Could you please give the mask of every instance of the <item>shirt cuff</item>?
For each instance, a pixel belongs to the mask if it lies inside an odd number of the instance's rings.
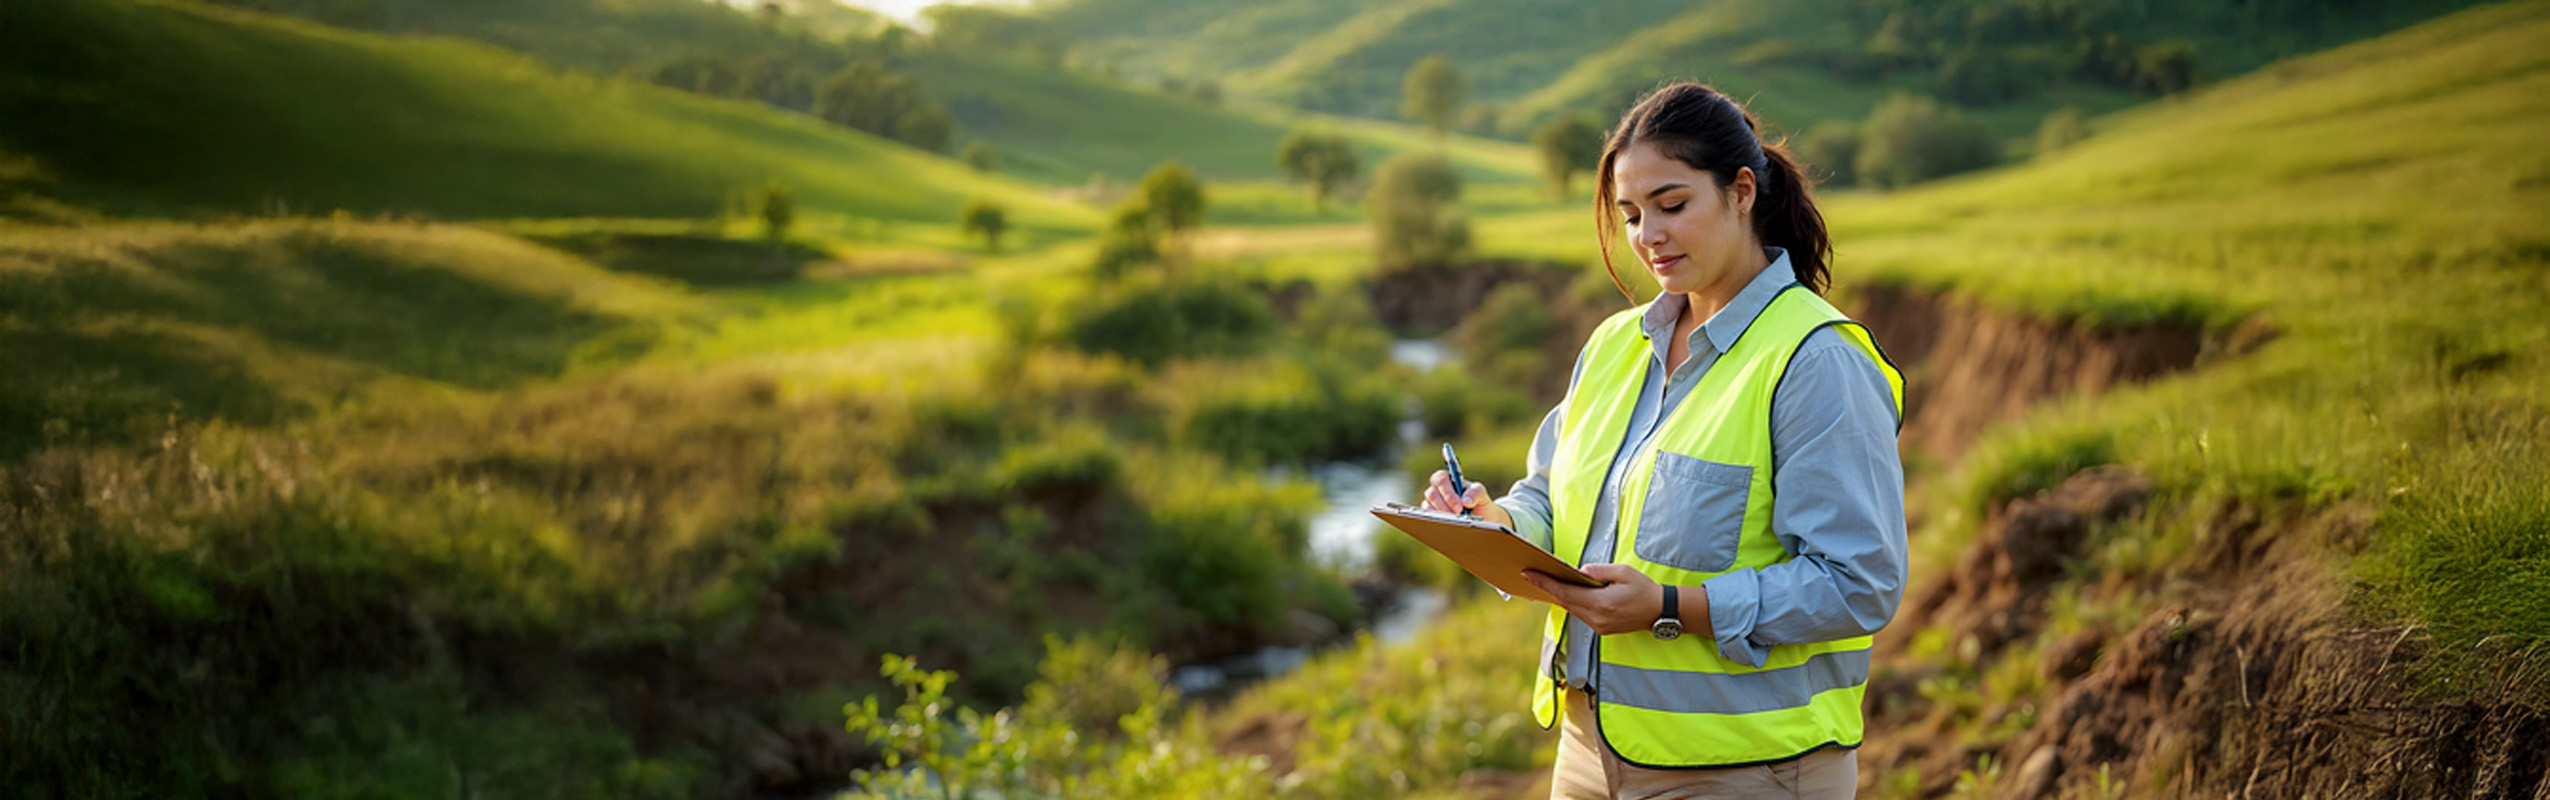
[[[1715,577],[1702,582],[1708,601],[1711,627],[1721,655],[1728,660],[1748,667],[1759,668],[1767,663],[1770,648],[1755,644],[1749,637],[1757,622],[1760,608],[1758,574],[1754,569],[1744,569]]]
[[[1510,498],[1498,498],[1492,502],[1505,510],[1514,521],[1514,530],[1517,535],[1544,551],[1554,551],[1554,535],[1545,510],[1535,507],[1528,507],[1522,502],[1509,502]]]

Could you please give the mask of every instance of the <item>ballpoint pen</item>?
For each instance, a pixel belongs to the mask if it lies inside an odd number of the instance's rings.
[[[1456,509],[1463,516],[1470,516],[1466,503],[1460,502],[1465,498],[1466,486],[1458,460],[1450,443],[1445,441],[1442,446],[1442,454],[1450,480]]]
[[[1454,502],[1459,510],[1460,515],[1466,517],[1471,516],[1466,503],[1462,502],[1466,494],[1466,487],[1458,460],[1450,443],[1445,441],[1442,446],[1442,453],[1453,491]],[[1504,601],[1511,601],[1511,595],[1502,589],[1491,585]]]

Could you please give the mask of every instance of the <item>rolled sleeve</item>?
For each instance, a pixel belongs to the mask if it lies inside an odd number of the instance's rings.
[[[1902,468],[1896,446],[1897,417],[1885,376],[1866,356],[1831,330],[1811,334],[1794,358],[1773,400],[1774,492],[1772,530],[1793,559],[1765,567],[1728,573],[1706,581],[1713,630],[1722,656],[1749,666],[1763,666],[1772,646],[1836,640],[1871,634],[1885,626],[1900,603],[1907,562]]]

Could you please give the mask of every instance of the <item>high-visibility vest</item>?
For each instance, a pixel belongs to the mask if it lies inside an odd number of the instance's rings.
[[[1795,352],[1811,333],[1830,326],[1879,366],[1889,383],[1900,420],[1903,380],[1867,331],[1804,286],[1791,284],[1769,303],[1634,456],[1619,486],[1615,562],[1632,567],[1660,583],[1692,587],[1720,574],[1768,566],[1793,559],[1771,531],[1773,459],[1770,418],[1774,393]],[[1715,642],[1698,635],[1664,641],[1643,630],[1599,637],[1593,645],[1594,729],[1625,762],[1655,768],[1729,767],[1783,761],[1828,746],[1856,747],[1863,738],[1862,706],[1872,637],[1774,646],[1763,668],[1748,667],[1722,657]],[[1594,508],[1637,402],[1651,350],[1639,325],[1644,307],[1622,311],[1597,328],[1582,352],[1582,372],[1564,401],[1549,489],[1553,507],[1554,554],[1581,566]],[[1544,729],[1556,723],[1558,685],[1546,662],[1535,680],[1535,715]],[[1553,606],[1545,622],[1545,638],[1554,643],[1566,628],[1566,614]],[[1667,504],[1655,526],[1639,524],[1651,500]]]

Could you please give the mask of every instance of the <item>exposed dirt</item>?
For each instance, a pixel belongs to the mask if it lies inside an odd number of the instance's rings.
[[[1421,266],[1391,271],[1375,276],[1369,290],[1376,313],[1385,326],[1404,335],[1430,336],[1446,332],[1478,308],[1492,291],[1508,284],[1528,284],[1552,299],[1563,298],[1577,271],[1573,267],[1557,268],[1529,262],[1484,262],[1454,266]],[[1566,346],[1571,357],[1591,327],[1568,336],[1553,336],[1554,344]]]
[[[2051,586],[2065,575],[2066,562],[2077,558],[2093,526],[2121,520],[2141,510],[2150,482],[2125,468],[2108,466],[2083,471],[2047,493],[2011,502],[1988,520],[1979,539],[1952,568],[1914,592],[1895,620],[1880,636],[1880,650],[1897,650],[1922,630],[1945,627],[1955,648],[1967,658],[1994,659],[2009,643],[2032,636],[2043,626]]]
[[[1917,683],[1942,668],[1893,658],[1894,677],[1871,686],[1870,742],[1862,750],[1863,789],[1874,790],[1890,770],[1918,767],[1921,797],[1945,796],[1981,754],[2005,766],[1996,797],[2095,796],[2101,770],[2140,797],[2550,797],[2543,736],[2550,733],[2550,710],[2485,699],[2447,704],[2417,697],[2405,672],[2424,640],[2413,631],[2364,627],[2344,612],[2338,555],[2357,548],[2371,518],[2364,509],[2253,509],[2233,503],[2206,520],[2187,566],[2159,574],[2113,577],[2083,591],[2099,602],[2120,597],[2176,597],[2119,635],[2096,627],[2046,642],[2036,669],[2046,688],[2032,695],[1986,700],[1982,720],[2034,719],[2003,739],[1960,734],[1958,711],[1923,699]],[[2046,533],[2046,519],[2087,510],[2090,524],[2131,514],[2132,476],[2104,468],[2085,472],[2043,496],[2013,501],[1955,569],[1922,596],[1949,598],[1926,611],[1929,624],[1951,626],[1966,657],[1988,673],[2001,647],[2037,637],[2045,585],[2019,566],[2069,557],[2079,538]],[[1977,598],[2018,598],[2017,607],[2005,615]],[[1908,609],[1907,624],[1925,619]]]
[[[1953,463],[1990,424],[2017,416],[2045,400],[2072,395],[2095,396],[2121,384],[2137,383],[2197,366],[2201,359],[2247,352],[2273,336],[2262,323],[2210,334],[2193,323],[2152,323],[2121,327],[2095,327],[2074,322],[2054,322],[1994,311],[1969,300],[1913,288],[1877,284],[1859,288],[1849,311],[1875,334],[1879,344],[1907,377],[1905,420],[1901,436],[1902,446]]]
[[[1869,743],[1861,751],[1862,791],[1878,793],[1892,771],[1917,767],[1919,797],[1945,797],[1984,754],[2003,767],[1992,795],[2003,797],[2096,797],[2103,780],[2133,797],[2549,797],[2550,712],[2507,701],[2438,702],[2417,696],[2405,671],[2426,639],[2419,632],[2367,627],[2345,611],[2343,559],[2361,550],[2372,522],[2368,508],[2253,507],[2234,502],[2174,513],[2203,514],[2188,553],[2145,574],[2115,573],[2062,583],[2103,530],[2145,512],[2150,482],[2112,465],[2086,470],[2047,492],[1996,508],[1962,557],[1917,587],[1878,645],[1882,666],[1869,694]],[[1997,313],[1971,302],[1898,286],[1862,290],[1855,309],[1910,378],[1904,445],[1952,462],[1985,428],[2051,398],[2097,393],[2247,352],[2274,337],[2272,326],[2255,320],[2217,332],[2164,324],[2100,330]],[[1985,698],[1979,711],[1924,696],[1921,682],[1959,668],[1992,675],[2000,658],[2033,657],[2039,692]],[[2121,632],[2099,623],[2058,636],[2044,631],[2057,585],[2077,585],[2085,603],[2124,602],[2158,609]],[[1934,627],[1947,631],[1947,653],[1927,663],[1910,658],[1912,639]]]

